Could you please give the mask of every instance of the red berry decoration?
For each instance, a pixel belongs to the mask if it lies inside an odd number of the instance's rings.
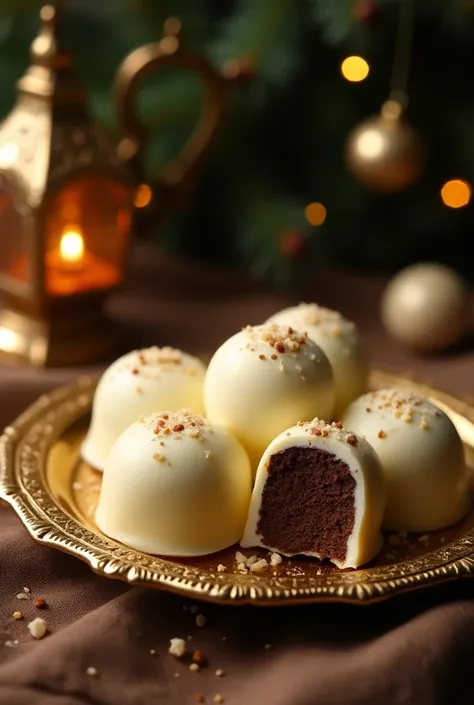
[[[354,11],[355,17],[358,22],[362,24],[370,24],[375,18],[377,13],[378,7],[376,3],[372,0],[358,0],[355,6]]]
[[[297,230],[289,229],[284,231],[280,235],[279,244],[279,248],[284,257],[289,260],[295,260],[303,253],[305,241],[302,233]]]

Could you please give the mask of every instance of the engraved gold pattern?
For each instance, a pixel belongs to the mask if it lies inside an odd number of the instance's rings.
[[[49,452],[58,439],[77,421],[84,418],[90,410],[97,379],[85,376],[73,384],[42,396],[11,425],[6,428],[0,440],[0,497],[12,506],[31,535],[40,542],[65,551],[87,562],[97,574],[149,587],[157,587],[208,601],[233,603],[287,604],[322,601],[336,601],[352,603],[369,603],[402,592],[474,573],[474,527],[471,523],[462,534],[446,545],[400,562],[350,572],[308,573],[298,576],[224,572],[194,566],[141,553],[106,538],[90,528],[80,513],[63,505],[46,481],[46,469]],[[459,430],[470,454],[474,445],[474,407],[471,400],[461,400],[403,376],[377,371],[372,374],[371,387],[405,386],[431,398],[449,413]]]

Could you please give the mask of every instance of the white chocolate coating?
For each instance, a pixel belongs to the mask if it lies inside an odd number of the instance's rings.
[[[133,548],[153,554],[173,556],[195,556],[209,554],[223,549],[239,541],[244,528],[251,492],[251,476],[249,459],[243,447],[226,431],[213,425],[205,419],[186,410],[157,413],[131,425],[116,441],[107,459],[96,517],[97,524],[103,533]]]
[[[344,415],[343,422],[346,427],[358,434],[365,436],[377,452],[386,473],[388,492],[384,526],[389,529],[425,532],[440,529],[454,523],[465,515],[470,507],[470,472],[465,462],[462,442],[453,424],[447,415],[426,399],[418,396],[407,390],[387,389],[366,394],[351,404]]]
[[[369,368],[368,356],[358,332],[355,324],[344,318],[339,312],[325,308],[313,303],[302,303],[297,306],[284,309],[272,316],[269,320],[274,321],[281,325],[286,324],[291,326],[300,331],[305,331],[308,335],[326,354],[333,369],[336,399],[333,417],[338,420],[347,406],[360,395],[366,391]]]
[[[179,350],[167,347],[162,348],[153,347],[146,349],[133,351],[116,360],[103,374],[96,389],[93,403],[91,425],[81,448],[81,455],[86,462],[98,470],[102,470],[111,447],[121,433],[141,416],[163,409],[176,410],[182,408],[188,408],[199,414],[204,412],[203,395],[203,385],[206,368],[200,360]]]
[[[322,559],[327,557],[340,568],[356,568],[370,561],[381,550],[382,540],[380,529],[385,508],[386,490],[384,473],[380,462],[374,450],[365,439],[360,438],[334,423],[330,425],[315,418],[312,422],[299,424],[282,433],[270,443],[259,464],[244,536],[241,542],[242,547],[262,546],[287,556],[295,555],[295,553],[285,553],[280,546],[267,545],[257,530],[263,493],[268,476],[268,468],[271,457],[275,454],[290,448],[312,448],[326,451],[346,463],[355,482],[354,495],[354,523],[352,531],[347,541],[347,552],[344,560],[323,555],[316,550],[301,551],[302,554]]]
[[[317,415],[330,417],[333,409],[334,399],[334,389],[332,369],[323,351],[304,335],[289,328],[272,323],[263,326],[247,327],[227,340],[215,353],[209,365],[205,378],[204,393],[206,413],[211,420],[229,429],[243,444],[250,456],[252,464],[255,470],[265,448],[276,435],[301,419],[309,419]]]

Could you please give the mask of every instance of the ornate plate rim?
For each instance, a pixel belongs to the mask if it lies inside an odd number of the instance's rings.
[[[351,572],[323,574],[319,576],[277,577],[251,574],[241,575],[214,572],[151,556],[135,551],[90,530],[65,511],[51,495],[43,479],[48,450],[57,438],[74,423],[89,412],[98,376],[85,376],[73,383],[43,395],[10,425],[6,427],[0,439],[0,497],[13,508],[32,537],[41,543],[63,551],[83,560],[99,575],[124,581],[130,584],[163,589],[197,599],[230,604],[284,605],[328,601],[363,604],[379,601],[396,594],[450,580],[474,573],[474,527],[451,543],[424,555],[397,563]],[[474,423],[474,407],[470,399],[464,400],[403,375],[374,370],[371,377],[371,387],[407,386],[435,400],[447,409]]]

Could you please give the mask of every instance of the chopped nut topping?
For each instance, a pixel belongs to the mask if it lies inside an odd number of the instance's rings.
[[[158,462],[163,462],[167,459],[160,453],[157,452],[153,454],[153,459]]]
[[[98,669],[92,666],[89,666],[86,671],[86,674],[91,677],[97,677],[98,675]]]
[[[218,677],[222,677],[226,674],[225,673],[223,669],[217,669],[215,673],[216,676]]]
[[[12,615],[12,616],[15,620],[19,620],[23,619],[23,614],[19,611],[14,611]]]
[[[36,598],[34,602],[34,604],[35,608],[39,609],[43,609],[47,608],[47,604],[45,600],[42,598]]]
[[[205,626],[207,622],[207,618],[203,615],[202,614],[198,614],[196,617],[196,625],[199,627],[203,627]]]
[[[259,343],[264,343],[276,351],[270,355],[274,361],[278,357],[276,353],[282,354],[286,353],[297,352],[300,348],[300,346],[308,343],[308,337],[306,333],[302,334],[295,331],[289,326],[284,325],[280,326],[275,323],[271,322],[260,326],[248,326],[243,330],[247,332],[249,340],[245,347],[249,350],[254,350]],[[259,353],[259,359],[263,360],[267,358],[263,353]]]
[[[220,563],[217,567],[217,571],[220,572],[225,572],[227,569],[225,565],[221,564]]]
[[[357,446],[358,445],[358,441],[357,437],[353,434],[351,434],[347,436],[346,441],[349,445],[353,446]]]
[[[209,459],[211,456],[211,452],[210,450],[206,450],[205,449],[204,454],[205,459]]]
[[[47,626],[45,620],[41,618],[36,618],[27,625],[31,635],[36,639],[40,639],[44,637],[47,631]]]
[[[401,388],[393,388],[391,389],[377,390],[370,394],[371,405],[376,407],[379,411],[386,411],[392,414],[394,418],[400,419],[406,423],[412,423],[415,418],[415,414],[420,414],[419,419],[419,424],[421,429],[426,430],[425,423],[428,424],[427,417],[435,417],[440,415],[440,411],[430,402],[426,399],[409,390]],[[372,407],[367,407],[367,411]]]
[[[205,431],[210,427],[210,421],[185,409],[177,411],[162,413],[155,413],[144,419],[144,423],[153,430],[154,434],[158,437],[172,434],[179,434],[173,437],[180,437],[180,434],[199,440],[203,440]]]
[[[21,600],[25,600],[29,599],[29,595],[23,592],[19,592],[21,593],[17,594],[17,599]]]
[[[427,430],[429,427],[429,425],[425,418],[423,417],[421,420],[419,425],[422,430]]]
[[[185,640],[181,638],[172,638],[170,641],[170,645],[168,650],[170,654],[178,658],[182,658],[185,654],[187,650],[187,646]]]
[[[254,563],[250,566],[250,571],[253,572],[261,572],[267,568],[268,567],[268,563],[265,559],[261,559]]]
[[[255,555],[253,555],[249,557],[246,562],[246,566],[249,567],[255,563],[256,561],[257,563],[258,557]]]
[[[379,439],[383,439],[386,438],[387,433],[383,430],[380,430],[377,435]]]
[[[189,666],[189,670],[194,672],[198,672],[200,670],[200,666],[196,663],[191,663]]]

